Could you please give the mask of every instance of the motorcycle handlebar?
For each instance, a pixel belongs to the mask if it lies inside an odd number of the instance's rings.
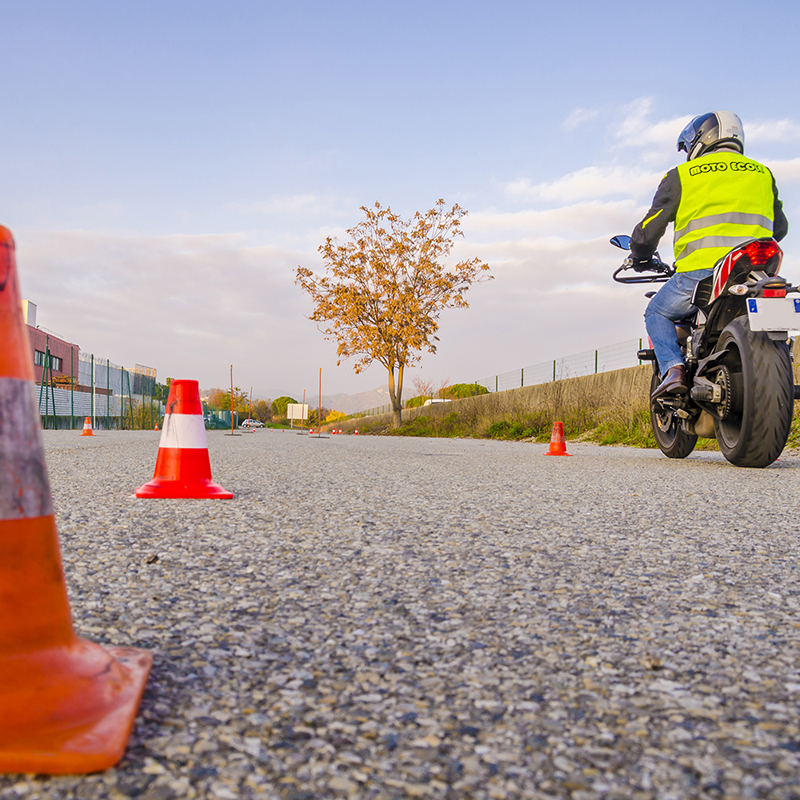
[[[613,274],[613,278],[616,282],[632,284],[637,283],[643,283],[666,282],[675,272],[675,268],[655,258],[653,258],[646,262],[638,264],[634,262],[631,258],[627,258],[623,263]],[[635,276],[620,276],[620,274],[629,270],[639,273]]]

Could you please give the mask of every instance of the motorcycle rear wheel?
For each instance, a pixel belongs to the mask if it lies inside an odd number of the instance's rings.
[[[685,458],[694,450],[698,436],[682,431],[681,420],[673,410],[665,409],[651,399],[650,404],[650,413],[651,425],[656,443],[663,454],[670,458]],[[650,388],[651,396],[653,391],[659,384],[661,379],[654,370]]]
[[[760,468],[767,466],[776,460],[785,446],[790,431],[794,402],[794,380],[789,348],[785,342],[771,340],[766,332],[752,332],[746,317],[740,316],[727,325],[720,336],[715,351],[729,350],[722,362],[732,378],[731,384],[736,394],[729,403],[731,409],[725,419],[715,419],[716,436],[720,449],[727,460],[736,466]]]

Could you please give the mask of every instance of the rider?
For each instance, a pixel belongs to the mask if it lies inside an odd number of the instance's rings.
[[[696,313],[697,309],[690,301],[698,281],[713,273],[714,264],[731,249],[744,240],[771,236],[779,241],[787,234],[788,227],[774,178],[767,167],[744,156],[744,136],[740,117],[728,111],[716,111],[695,117],[678,137],[677,148],[687,153],[687,161],[666,173],[657,190],[651,208],[634,230],[631,239],[631,258],[635,266],[646,269],[669,222],[675,223],[674,248],[676,272],[652,299],[645,312],[645,323],[663,379],[653,393],[654,397],[664,394],[685,394],[688,390],[683,355],[680,348],[675,323]]]

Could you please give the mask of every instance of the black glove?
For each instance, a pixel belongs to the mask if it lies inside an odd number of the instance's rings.
[[[654,268],[654,263],[652,258],[644,259],[638,259],[631,256],[627,259],[625,263],[628,268],[632,268],[636,272],[643,272],[651,270]]]

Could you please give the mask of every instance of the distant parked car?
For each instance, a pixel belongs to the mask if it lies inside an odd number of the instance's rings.
[[[261,428],[265,427],[263,422],[258,420],[250,419],[246,419],[238,426],[241,428]]]

